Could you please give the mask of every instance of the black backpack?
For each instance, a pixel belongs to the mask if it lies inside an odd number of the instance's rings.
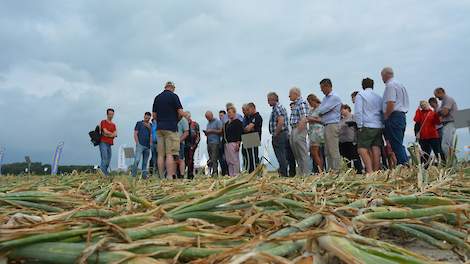
[[[101,135],[100,131],[100,127],[98,126],[96,126],[95,130],[91,131],[88,133],[90,137],[91,141],[94,146],[98,146],[100,143]]]

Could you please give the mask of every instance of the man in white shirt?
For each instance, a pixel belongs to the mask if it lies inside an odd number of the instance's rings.
[[[409,99],[407,91],[405,87],[394,79],[394,73],[392,68],[386,67],[381,72],[382,79],[385,84],[385,89],[383,97],[383,108],[385,124],[385,136],[390,142],[392,148],[397,158],[397,164],[406,165],[409,159],[404,146],[403,145],[404,135],[406,127],[406,114],[409,108]]]
[[[382,119],[383,115],[382,110],[383,101],[381,96],[373,92],[374,80],[367,78],[362,80],[363,91],[360,91],[355,98],[355,110],[354,117],[358,127],[358,151],[364,163],[366,169],[366,173],[371,173],[380,169],[381,165],[380,161],[381,153],[381,148],[383,145],[382,133],[383,123]]]

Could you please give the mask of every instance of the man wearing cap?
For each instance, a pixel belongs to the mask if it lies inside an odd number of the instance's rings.
[[[180,144],[180,139],[177,132],[177,126],[180,116],[185,116],[182,105],[178,96],[174,93],[175,89],[175,85],[171,82],[167,82],[164,87],[164,91],[159,94],[155,99],[153,105],[153,117],[158,123],[157,133],[158,141],[157,145],[158,159],[158,168],[161,176],[163,178],[165,166],[167,171],[167,177],[171,179],[175,178],[176,169],[175,164],[175,160],[177,160],[179,156]]]

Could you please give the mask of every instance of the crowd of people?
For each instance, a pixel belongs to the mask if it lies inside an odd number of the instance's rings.
[[[275,155],[279,165],[278,173],[282,176],[308,175],[325,171],[339,171],[343,163],[361,173],[369,173],[398,165],[408,165],[409,158],[403,143],[406,126],[406,116],[410,109],[410,104],[407,90],[404,85],[396,80],[392,68],[386,67],[381,72],[382,81],[385,85],[385,90],[382,96],[374,92],[374,80],[368,78],[362,79],[362,90],[351,93],[352,107],[344,103],[335,93],[331,79],[324,79],[319,82],[320,89],[324,96],[321,100],[316,94],[309,94],[305,100],[299,87],[294,87],[289,90],[290,114],[280,102],[278,94],[271,92],[267,94],[267,102],[272,109],[268,123]],[[198,123],[192,120],[190,112],[184,111],[173,82],[167,82],[163,91],[154,100],[152,113],[146,112],[143,120],[136,123],[134,131],[135,149],[135,157],[131,172],[133,176],[137,175],[138,164],[141,164],[142,178],[148,178],[149,170],[153,174],[171,179],[186,177],[190,179],[194,177],[194,154],[200,142],[200,128]],[[242,140],[244,134],[256,134],[261,140],[263,120],[254,103],[250,102],[242,106],[240,114],[233,103],[227,103],[225,109],[219,111],[216,117],[211,110],[204,113],[207,120],[206,129],[202,131],[207,139],[208,164],[209,172],[212,176],[223,175],[236,176],[242,171],[252,172],[260,162],[258,147],[244,147]],[[449,155],[453,155],[454,124],[457,107],[455,100],[446,94],[445,90],[440,87],[435,89],[433,97],[420,102],[414,117],[416,138],[422,150],[422,162],[427,166],[432,162],[444,162]],[[115,110],[107,109],[107,119],[100,122],[101,134],[100,150],[101,156],[101,171],[108,176],[112,142],[117,135],[116,125],[112,121]],[[146,164],[150,158],[150,165]]]

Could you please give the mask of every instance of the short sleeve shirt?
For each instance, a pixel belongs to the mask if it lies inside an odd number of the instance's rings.
[[[157,115],[158,130],[166,130],[175,132],[177,131],[178,115],[178,110],[183,108],[179,98],[176,94],[168,90],[165,90],[155,98],[153,106],[153,110]]]
[[[110,122],[106,120],[102,120],[100,124],[101,129],[103,129],[103,128],[112,133],[114,133],[116,130],[116,125],[112,122]],[[114,141],[114,138],[107,137],[103,135],[102,134],[100,141],[106,143],[110,145],[113,145]]]
[[[208,122],[207,126],[207,130],[212,129],[217,130],[221,130],[223,125],[222,126],[222,121],[218,120],[214,118],[212,121]],[[214,143],[215,144],[219,143],[221,139],[221,135],[219,134],[210,133],[207,137],[207,143],[210,144]]]
[[[386,112],[386,108],[387,102],[393,102],[395,103],[394,107],[394,111],[404,112],[408,112],[409,108],[409,99],[407,91],[405,87],[400,83],[399,83],[393,79],[392,79],[386,83],[383,98],[383,112],[385,113]]]
[[[257,111],[256,113],[251,116],[248,117],[247,123],[250,124],[254,124],[254,130],[251,132],[258,132],[261,139],[262,133],[262,126],[263,120],[261,116]]]
[[[135,128],[134,130],[137,131],[138,139],[139,144],[146,147],[150,147],[151,126],[151,123],[145,124],[144,121],[140,121],[136,123]]]
[[[177,128],[178,136],[180,137],[182,136],[184,132],[189,130],[189,123],[187,119],[183,117],[179,122],[178,121]]]
[[[455,121],[455,115],[458,109],[455,101],[453,98],[446,95],[447,96],[444,96],[442,100],[441,106],[439,109],[439,113],[443,108],[447,108],[449,110],[449,114],[446,116],[442,118],[442,122],[451,122]]]

